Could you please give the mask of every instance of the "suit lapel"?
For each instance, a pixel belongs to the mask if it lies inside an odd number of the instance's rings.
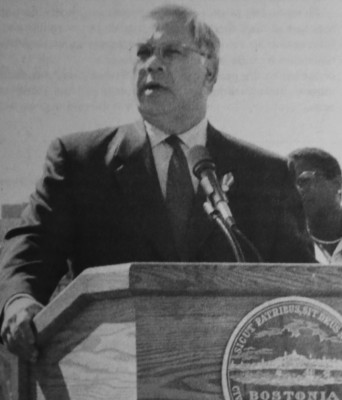
[[[116,166],[114,169],[114,174],[123,194],[123,199],[128,207],[129,219],[143,241],[150,241],[157,250],[163,260],[175,260],[177,257],[175,250],[163,197],[161,191],[150,144],[147,137],[142,120],[137,123],[120,127],[117,133],[115,142],[112,147],[110,159],[116,160]]]
[[[204,212],[203,205],[206,199],[206,197],[202,189],[199,187],[195,197],[194,205],[192,214],[189,223],[189,228],[187,234],[187,240],[189,244],[189,260],[196,259],[196,255],[198,251],[202,245],[211,233],[214,228],[214,222],[210,220],[209,216]]]
[[[206,197],[200,185],[195,200],[194,210],[191,218],[191,222],[189,227],[188,238],[190,245],[190,259],[196,259],[196,255],[205,242],[217,227],[215,222],[206,214],[203,208],[203,204],[206,200]],[[233,171],[234,166],[236,167],[237,163],[235,159],[236,155],[233,149],[234,145],[232,141],[232,146],[227,145],[227,139],[222,137],[222,134],[216,131],[209,123],[207,133],[207,142],[206,146],[216,165],[216,172],[219,182],[224,174]],[[233,208],[236,201],[236,186],[229,195],[230,204]]]
[[[211,234],[215,227],[215,222],[204,212],[203,205],[206,200],[205,194],[199,185],[195,198],[195,202],[189,226],[188,234],[189,250],[189,259],[195,259],[198,251],[206,240]],[[217,167],[221,170],[221,166],[217,166],[217,159],[213,157],[218,153],[220,147],[216,138],[216,133],[212,127],[208,124],[207,135],[207,147],[214,160]]]

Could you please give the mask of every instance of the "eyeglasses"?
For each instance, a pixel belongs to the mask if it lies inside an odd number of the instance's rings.
[[[149,59],[154,54],[159,58],[165,62],[171,62],[175,60],[187,57],[191,52],[199,54],[208,57],[208,54],[194,47],[181,43],[162,43],[158,45],[153,45],[149,43],[143,44],[137,44],[131,48],[131,52],[135,58],[139,61],[145,61]]]
[[[296,186],[300,189],[302,190],[312,186],[312,185],[316,183],[319,177],[323,177],[324,176],[321,172],[317,171],[304,171],[297,177],[296,182]]]

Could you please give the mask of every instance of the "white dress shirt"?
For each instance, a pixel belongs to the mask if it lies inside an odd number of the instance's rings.
[[[330,264],[342,264],[342,238],[338,243],[332,255],[331,255],[321,246],[314,242],[315,257],[317,261],[321,264],[329,265]]]
[[[169,163],[172,155],[173,150],[171,146],[165,142],[169,135],[145,121],[146,131],[151,144],[155,164],[161,189],[164,196],[166,196],[167,176]],[[201,122],[189,130],[179,135],[178,136],[181,141],[181,146],[188,161],[188,155],[191,148],[197,145],[205,146],[207,139],[207,128],[208,122],[205,117]],[[193,186],[196,193],[198,186],[198,180],[190,170]]]

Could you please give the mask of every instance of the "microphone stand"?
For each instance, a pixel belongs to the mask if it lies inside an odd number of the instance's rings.
[[[233,230],[230,225],[227,221],[227,219],[223,217],[221,213],[211,205],[210,201],[206,201],[203,206],[205,211],[217,224],[227,239],[229,244],[233,251],[235,258],[237,262],[245,262],[245,258],[242,250],[239,243],[234,234]]]
[[[237,262],[245,262],[245,256],[240,245],[241,241],[245,245],[258,260],[260,263],[262,259],[257,249],[241,231],[237,227],[228,204],[228,199],[226,195],[234,181],[233,174],[230,172],[224,175],[221,183],[217,180],[215,164],[207,149],[203,146],[194,146],[189,153],[189,163],[194,176],[198,179],[203,190],[207,197],[203,205],[206,213],[219,227],[227,239],[229,244],[232,249]]]
[[[225,200],[212,198],[211,195],[207,196],[207,200],[203,205],[205,211],[217,224],[227,239],[232,249],[237,262],[245,262],[245,257],[237,237],[241,239],[255,256],[258,262],[263,262],[262,258],[258,250],[253,244],[241,231],[237,226],[228,205],[228,199],[225,194],[230,188],[234,181],[233,175],[229,173],[223,177],[221,185],[222,187],[223,196]]]
[[[263,260],[258,250],[254,245],[244,234],[235,224],[232,228],[233,229],[235,234],[248,246],[251,251],[256,257],[258,262],[263,262]]]

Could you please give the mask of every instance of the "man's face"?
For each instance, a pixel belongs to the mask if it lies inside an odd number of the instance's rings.
[[[296,161],[295,165],[296,185],[302,198],[305,212],[308,217],[313,217],[318,213],[331,211],[333,209],[339,208],[340,198],[339,194],[340,184],[338,179],[327,179],[321,170],[312,166],[307,161]]]
[[[185,118],[189,116],[197,115],[204,117],[206,109],[206,101],[213,84],[207,69],[207,59],[195,45],[187,28],[176,19],[159,21],[151,20],[146,21],[146,31],[142,40],[134,51],[135,64],[134,73],[135,87],[139,110],[143,117],[149,120],[149,116],[167,115],[176,118]]]

